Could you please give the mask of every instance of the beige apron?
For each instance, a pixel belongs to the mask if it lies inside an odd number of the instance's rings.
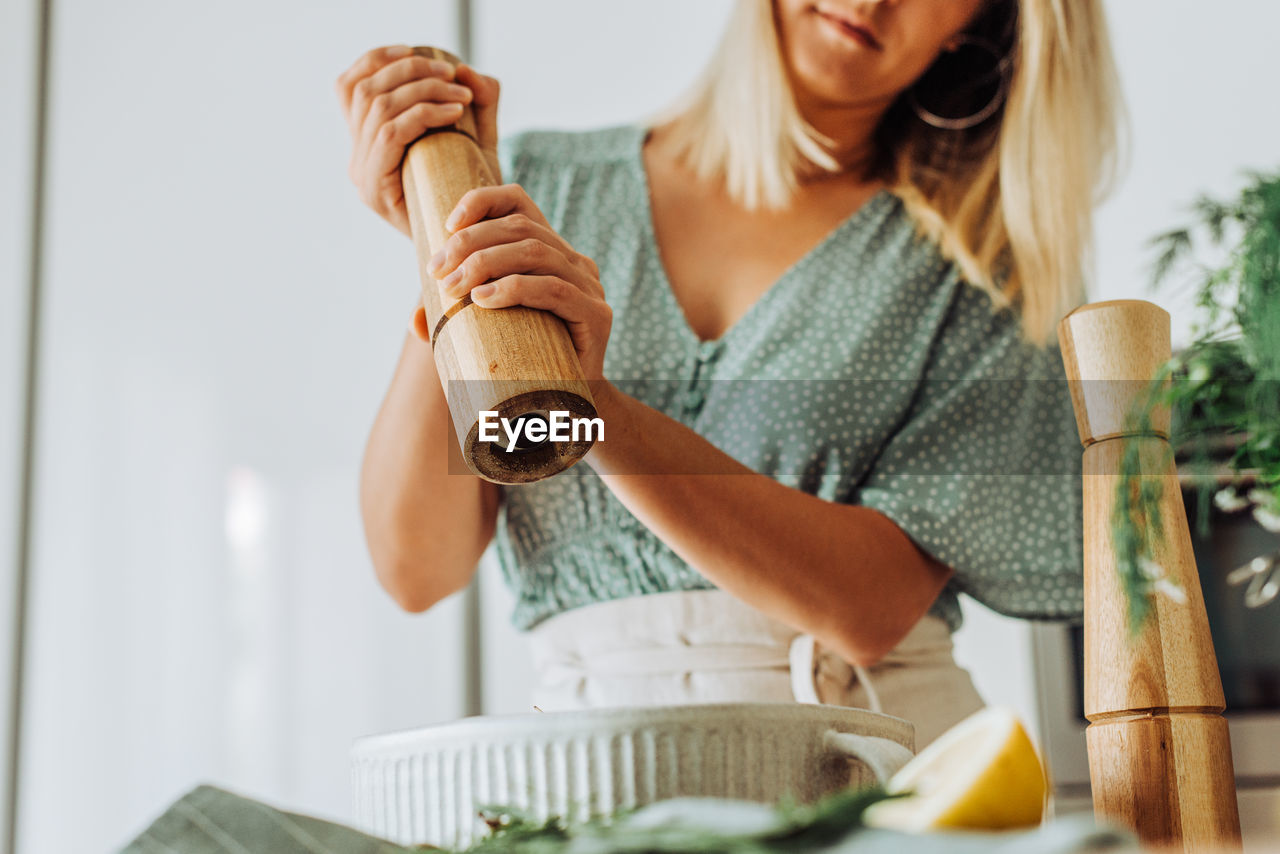
[[[891,652],[869,669],[851,665],[808,635],[777,621],[722,590],[693,590],[629,596],[570,609],[539,622],[528,632],[535,671],[532,704],[544,712],[589,708],[727,702],[795,701],[860,707],[904,718],[915,725],[917,752],[945,730],[984,705],[967,672],[954,662],[949,628],[941,618],[924,616]]]

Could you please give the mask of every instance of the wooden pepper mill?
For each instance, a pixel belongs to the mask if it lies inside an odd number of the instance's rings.
[[[1168,440],[1170,415],[1167,409],[1152,416],[1155,435],[1142,436],[1143,476],[1164,478],[1160,510],[1164,530],[1152,532],[1153,558],[1186,593],[1185,604],[1157,595],[1141,634],[1129,635],[1125,596],[1118,578],[1111,534],[1111,516],[1125,442],[1125,417],[1134,399],[1170,356],[1170,315],[1147,301],[1121,300],[1084,305],[1063,319],[1058,330],[1079,431],[1083,443],[1084,569],[1084,711],[1089,723],[1086,737],[1095,814],[1135,830],[1144,844],[1180,847],[1186,851],[1229,850],[1240,846],[1240,828],[1225,702],[1194,558],[1185,509]]]
[[[468,295],[447,305],[440,284],[428,273],[428,261],[450,236],[443,224],[465,192],[497,183],[477,141],[474,114],[467,104],[462,115],[452,126],[432,129],[408,147],[402,166],[404,195],[420,269],[423,304],[437,369],[444,386],[462,455],[472,473],[495,483],[516,484],[537,481],[567,469],[586,454],[593,443],[584,430],[576,441],[545,441],[509,451],[505,434],[499,429],[500,442],[480,441],[480,412],[495,411],[499,418],[548,420],[550,411],[568,412],[567,418],[594,418],[597,414],[565,322],[549,311],[521,306],[487,309],[474,304]],[[434,47],[415,47],[416,54],[458,65],[458,57]]]

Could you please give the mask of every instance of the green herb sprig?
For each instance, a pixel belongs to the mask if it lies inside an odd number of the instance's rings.
[[[465,854],[493,854],[500,851],[522,854],[631,854],[691,852],[702,854],[769,854],[773,852],[817,850],[862,827],[864,811],[874,803],[908,793],[890,795],[880,786],[841,789],[809,804],[797,803],[792,797],[783,797],[775,806],[721,798],[674,798],[637,808],[622,808],[610,814],[572,823],[559,815],[541,820],[518,808],[486,804],[480,811],[491,832],[465,850]]]
[[[1270,530],[1280,532],[1280,173],[1268,174],[1247,172],[1248,183],[1235,199],[1223,202],[1201,195],[1193,205],[1196,224],[1157,236],[1150,244],[1158,253],[1152,272],[1152,287],[1159,287],[1181,272],[1195,289],[1195,304],[1203,314],[1190,345],[1163,365],[1130,414],[1130,426],[1136,433],[1151,431],[1151,415],[1162,406],[1170,408],[1173,424],[1169,444],[1188,453],[1187,471],[1193,475],[1198,495],[1201,525],[1206,527],[1210,500],[1227,510],[1252,506],[1254,518]],[[1150,614],[1152,596],[1161,593],[1177,598],[1181,592],[1155,561],[1153,544],[1165,529],[1158,509],[1164,481],[1143,471],[1163,471],[1167,461],[1142,459],[1142,441],[1126,439],[1111,525],[1120,581],[1127,597],[1129,629],[1136,634]],[[1226,464],[1230,476],[1252,475],[1255,485],[1242,496],[1233,481],[1226,484],[1214,472],[1214,455],[1225,435],[1239,440]],[[1226,254],[1216,267],[1197,262],[1193,256],[1204,242]]]

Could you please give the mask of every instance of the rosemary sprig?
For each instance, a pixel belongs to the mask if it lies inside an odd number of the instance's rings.
[[[490,827],[490,834],[466,849],[466,854],[489,854],[493,852],[518,852],[522,854],[609,854],[656,852],[698,852],[702,854],[769,854],[781,851],[801,851],[822,848],[863,826],[863,814],[872,803],[892,797],[880,786],[839,790],[807,805],[785,796],[775,806],[722,798],[689,797],[669,799],[637,808],[622,808],[607,816],[597,816],[575,823],[557,815],[541,821],[519,808],[491,805],[481,807],[481,816]]]

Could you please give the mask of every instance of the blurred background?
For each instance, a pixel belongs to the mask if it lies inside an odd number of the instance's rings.
[[[418,273],[411,243],[362,205],[346,174],[350,143],[333,88],[334,78],[371,46],[432,43],[454,51],[503,82],[501,129],[593,127],[636,120],[676,95],[707,61],[729,8],[728,0],[603,3],[586,0],[334,0],[197,3],[180,0],[7,0],[0,11],[0,478],[0,851],[42,854],[115,850],[194,784],[210,782],[292,809],[343,821],[351,816],[347,752],[354,737],[473,715],[527,712],[528,654],[509,622],[511,601],[488,554],[472,587],[420,615],[403,614],[376,584],[358,519],[357,480],[362,449],[418,297]],[[1148,237],[1189,220],[1187,206],[1198,192],[1233,193],[1245,167],[1275,168],[1280,115],[1269,106],[1280,4],[1250,0],[1107,0],[1132,126],[1132,165],[1116,195],[1099,210],[1096,298],[1148,297]],[[957,654],[989,701],[1013,704],[1036,727],[1038,692],[1029,626],[968,603]],[[1191,314],[1173,298],[1156,298],[1174,313],[1175,345],[1187,336]]]

